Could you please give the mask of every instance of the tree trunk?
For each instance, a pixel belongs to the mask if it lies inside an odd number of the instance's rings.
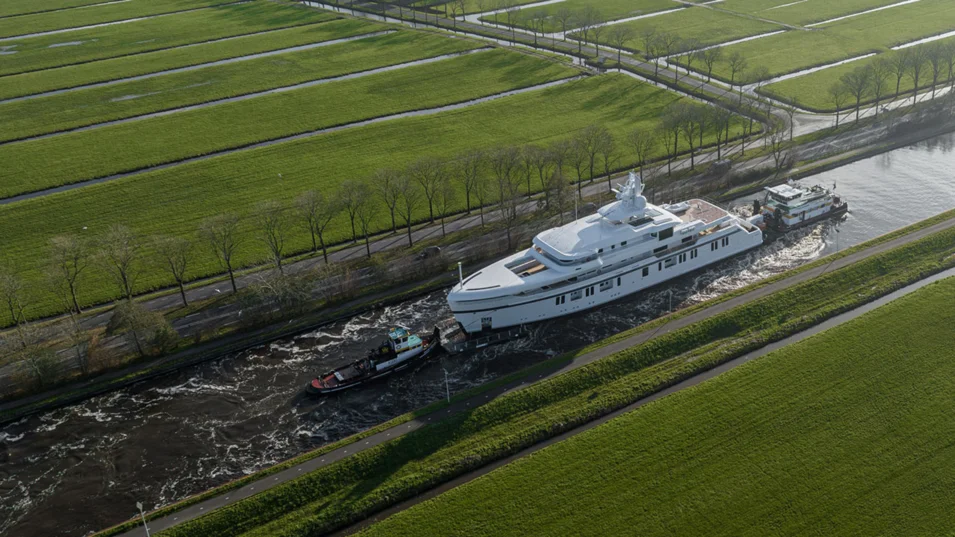
[[[233,293],[237,293],[237,287],[235,279],[233,270],[230,262],[227,267]]]
[[[326,265],[328,264],[328,260],[327,249],[324,242],[323,237],[320,233],[319,238],[321,247],[324,261]]]
[[[315,235],[314,228],[311,228],[310,231],[311,235],[312,247],[312,253],[316,252],[317,250],[316,236]]]
[[[188,302],[184,288],[183,282],[180,280],[178,280],[178,284],[182,301],[184,307],[188,307]]]
[[[366,232],[364,240],[366,248],[366,254],[368,258],[371,258],[370,244],[369,241],[369,234],[367,233]]]
[[[391,213],[392,229],[392,233],[396,233],[397,229],[396,224],[395,214],[395,210],[391,208],[390,215]]]
[[[72,300],[76,313],[82,313],[82,309],[80,307],[78,303],[77,295],[74,283],[69,281],[69,284]]]
[[[409,219],[409,221],[407,225],[407,236],[409,243],[409,247],[412,247],[413,245],[412,230],[412,226]]]

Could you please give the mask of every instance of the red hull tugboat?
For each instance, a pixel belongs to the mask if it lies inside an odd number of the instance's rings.
[[[767,196],[761,209],[758,200],[755,204],[756,214],[763,214],[765,224],[774,231],[782,233],[818,222],[825,219],[843,215],[848,211],[848,203],[829,190],[820,186],[806,187],[800,186],[790,182],[789,184],[766,188]]]
[[[406,327],[396,327],[389,332],[388,337],[375,348],[370,350],[366,358],[357,361],[347,366],[326,373],[311,381],[306,388],[306,393],[313,396],[324,395],[341,391],[368,383],[405,369],[417,363],[423,362],[441,347],[440,332],[437,327],[430,336],[420,337],[413,334]]]

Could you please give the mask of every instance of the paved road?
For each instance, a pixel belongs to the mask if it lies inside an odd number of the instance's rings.
[[[337,537],[353,534],[396,513],[433,498],[449,490],[474,480],[514,461],[527,456],[547,447],[604,424],[620,416],[666,396],[697,385],[730,370],[775,351],[845,323],[886,304],[916,291],[927,285],[949,277],[955,277],[955,269],[950,269],[944,272],[934,275],[870,303],[832,318],[811,328],[715,367],[588,423],[532,446],[510,456],[458,477],[412,499],[396,505],[369,518],[330,535]]]
[[[819,276],[824,273],[838,269],[946,229],[955,227],[954,218],[854,253],[815,268],[804,271],[671,321],[654,331],[641,333],[614,343],[576,358],[571,362],[548,371],[527,376],[511,383],[453,404],[441,410],[380,432],[356,443],[330,452],[324,455],[221,496],[215,497],[168,516],[159,518],[149,523],[151,531],[159,531],[200,516],[214,509],[226,506],[312,471],[329,465],[353,454],[384,443],[454,414],[462,412],[485,403],[492,399],[534,383],[587,365],[615,353],[667,334],[734,308],[751,302]],[[138,528],[122,534],[128,536],[139,535],[142,530]]]

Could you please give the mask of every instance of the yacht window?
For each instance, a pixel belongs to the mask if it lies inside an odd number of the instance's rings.
[[[697,249],[693,249],[690,253],[690,259],[695,259],[698,255],[698,251]]]
[[[642,271],[642,275],[643,277],[647,277],[649,274],[649,267],[643,267]]]
[[[724,246],[728,246],[729,244],[729,237],[724,237],[722,240],[722,245]]]
[[[692,235],[684,238],[683,238],[681,242],[683,243],[687,243],[692,241],[696,238]]]
[[[685,254],[680,254],[679,258],[679,262],[682,263],[686,261],[686,254],[684,253]]]
[[[654,254],[658,254],[666,251],[667,250],[667,246],[663,246],[656,248],[653,252]]]
[[[573,301],[578,300],[582,298],[583,293],[580,289],[571,293],[571,301]]]
[[[609,281],[602,282],[599,287],[600,291],[603,292],[613,288],[614,284],[613,280],[607,280]]]
[[[611,245],[611,248],[612,250],[615,249],[616,245]]]
[[[628,243],[628,241],[623,241],[621,244],[622,247],[626,246]]]
[[[658,271],[662,271],[663,270],[663,266],[662,262],[659,262],[658,265]]]
[[[664,240],[672,237],[674,228],[671,227],[664,230],[660,231],[658,236],[660,240]]]
[[[675,265],[677,261],[676,258],[669,258],[671,259],[667,259],[664,263],[664,268],[669,268]]]
[[[718,243],[715,241],[711,243],[711,251],[714,251],[718,249]]]
[[[599,248],[601,249],[598,249],[598,253],[603,253],[604,249],[603,248]]]

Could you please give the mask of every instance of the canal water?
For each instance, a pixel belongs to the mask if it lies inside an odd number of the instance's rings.
[[[420,332],[449,317],[444,292],[438,292],[273,344],[132,386],[76,405],[27,418],[0,428],[0,536],[80,536],[133,517],[137,500],[154,509],[367,428],[445,396],[444,369],[454,393],[655,318],[671,308],[684,307],[800,265],[839,248],[845,248],[955,207],[955,135],[945,135],[806,179],[808,183],[832,186],[850,202],[850,215],[842,222],[827,222],[795,232],[744,256],[588,313],[535,325],[530,338],[467,355],[441,358],[415,371],[366,388],[317,401],[302,396],[303,387],[316,373],[358,358],[391,326],[401,322]],[[752,196],[735,201],[736,206],[750,205]]]

